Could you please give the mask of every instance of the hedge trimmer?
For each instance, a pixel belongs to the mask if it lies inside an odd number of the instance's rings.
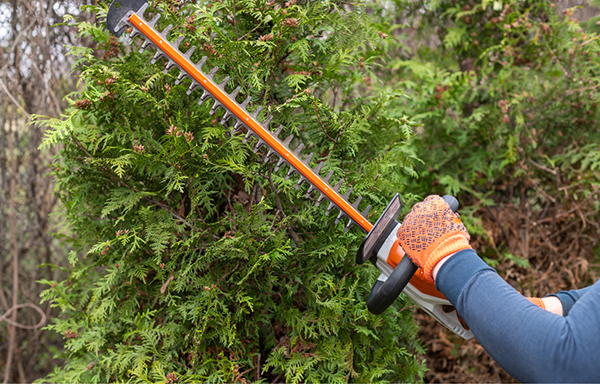
[[[156,50],[152,64],[161,58],[167,59],[164,74],[174,68],[179,69],[176,85],[187,78],[191,81],[187,93],[201,90],[203,94],[199,98],[199,105],[210,98],[215,101],[210,110],[212,116],[220,107],[226,111],[220,121],[226,128],[231,120],[232,135],[244,128],[247,132],[243,142],[255,137],[257,142],[253,149],[256,154],[264,145],[268,149],[264,161],[269,161],[274,156],[278,157],[276,171],[286,163],[289,167],[286,180],[295,173],[299,174],[298,189],[304,182],[309,185],[306,199],[314,191],[318,191],[317,206],[326,199],[329,203],[326,214],[336,207],[339,211],[336,224],[343,218],[349,219],[345,231],[356,225],[368,234],[357,252],[356,262],[361,264],[369,260],[382,272],[371,292],[366,306],[372,313],[379,314],[389,307],[398,296],[403,291],[420,307],[457,334],[467,339],[474,336],[462,322],[449,301],[432,284],[425,282],[418,270],[399,245],[395,235],[400,225],[396,220],[402,208],[402,203],[397,193],[375,224],[371,224],[367,218],[371,205],[359,212],[360,197],[350,204],[351,187],[342,196],[339,191],[343,180],[332,186],[330,181],[334,171],[330,172],[324,177],[319,176],[324,162],[311,167],[312,153],[303,159],[300,154],[305,144],[300,144],[294,149],[289,148],[294,136],[292,134],[283,140],[280,135],[283,125],[271,132],[271,115],[264,121],[259,121],[260,107],[251,113],[247,110],[251,97],[238,104],[236,100],[241,87],[228,94],[225,89],[229,76],[217,84],[214,78],[218,66],[207,73],[202,69],[207,60],[206,56],[195,64],[191,59],[195,46],[183,53],[179,49],[184,36],[171,43],[167,38],[172,26],[167,26],[161,33],[157,29],[158,13],[150,22],[143,17],[148,4],[146,0],[113,0],[107,15],[107,25],[110,32],[120,37],[127,28],[130,42],[138,36],[144,39],[140,52],[150,48]],[[459,204],[454,197],[444,196],[455,212]]]

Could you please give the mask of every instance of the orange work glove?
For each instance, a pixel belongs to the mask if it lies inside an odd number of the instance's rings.
[[[525,297],[534,304],[540,307],[545,310],[546,310],[546,307],[542,299],[541,298],[531,297]]]
[[[415,205],[410,213],[406,216],[397,233],[397,237],[400,244],[414,264],[422,268],[425,280],[433,284],[432,271],[437,263],[443,258],[461,250],[472,248],[469,244],[470,236],[457,214],[453,213],[449,206],[440,196],[433,195],[428,197],[422,202]]]

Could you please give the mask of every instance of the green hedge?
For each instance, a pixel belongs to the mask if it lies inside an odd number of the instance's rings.
[[[416,356],[424,351],[416,337],[417,327],[403,297],[381,317],[369,313],[364,302],[379,272],[371,265],[355,265],[355,253],[364,235],[356,228],[346,233],[315,205],[316,196],[305,199],[306,185],[296,190],[297,175],[285,181],[286,168],[275,173],[272,163],[263,163],[264,149],[254,154],[251,146],[218,123],[222,110],[215,117],[208,114],[212,102],[197,106],[198,92],[186,95],[187,83],[175,85],[176,70],[162,75],[163,61],[151,66],[153,52],[137,53],[138,39],[132,49],[111,36],[103,25],[72,21],[96,48],[72,48],[83,91],[70,96],[71,109],[58,119],[43,119],[49,128],[43,146],[59,145],[60,151],[54,163],[59,194],[65,206],[73,245],[80,251],[70,254],[71,278],[61,282],[48,281],[44,297],[63,312],[48,328],[65,336],[64,363],[44,380],[55,382],[149,381],[154,382],[243,382],[247,381],[326,382],[417,381],[426,369]],[[342,179],[354,188],[352,201],[362,194],[364,205],[373,204],[371,220],[375,220],[394,193],[403,191],[407,179],[414,175],[413,154],[406,145],[414,124],[405,116],[390,116],[388,106],[404,94],[398,90],[371,90],[363,76],[383,54],[385,35],[362,3],[297,1],[224,1],[154,1],[146,16],[161,12],[160,30],[172,22],[171,40],[185,35],[184,50],[195,44],[194,62],[207,55],[206,71],[219,65],[218,80],[231,75],[228,91],[240,84],[243,96],[252,96],[251,111],[260,106],[274,115],[273,126],[284,124],[284,134],[299,137],[316,160],[325,162],[321,175],[334,171],[332,182]],[[87,9],[102,18],[109,5],[103,2]]]

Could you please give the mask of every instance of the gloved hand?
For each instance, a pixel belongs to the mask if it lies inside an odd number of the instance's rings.
[[[424,201],[415,205],[410,213],[406,216],[397,233],[398,241],[413,263],[422,268],[425,280],[432,284],[434,280],[432,274],[434,266],[442,259],[461,250],[471,248],[469,244],[470,236],[457,214],[453,213],[449,206],[440,196],[433,195],[427,197]]]

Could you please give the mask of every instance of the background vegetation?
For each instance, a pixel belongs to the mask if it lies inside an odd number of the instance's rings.
[[[66,266],[68,246],[60,241],[60,234],[66,234],[64,218],[60,213],[60,203],[53,190],[55,183],[49,173],[54,148],[40,153],[38,149],[46,127],[30,123],[31,113],[58,116],[68,103],[63,100],[64,95],[76,89],[76,80],[69,71],[70,58],[65,56],[68,45],[84,45],[89,43],[76,37],[76,29],[67,27],[52,28],[53,24],[61,22],[63,14],[72,13],[83,19],[93,19],[94,15],[80,13],[77,1],[31,1],[27,0],[9,1],[1,0],[0,5],[0,379],[4,382],[30,382],[46,374],[53,365],[60,362],[52,357],[62,346],[62,336],[42,330],[48,319],[60,313],[48,303],[40,304],[40,293],[45,287],[35,282],[41,279],[62,279],[68,274],[50,265]]]
[[[598,142],[598,36],[590,31],[597,28],[593,18],[583,28],[573,16],[576,8],[557,9],[557,3],[549,1],[480,2],[444,1],[435,3],[427,12],[418,12],[425,4],[412,4],[390,12],[396,15],[402,12],[410,22],[412,42],[402,47],[402,38],[384,67],[397,88],[407,90],[412,99],[391,107],[408,114],[421,124],[411,144],[422,162],[416,169],[419,176],[408,189],[425,195],[428,190],[457,194],[464,205],[461,211],[470,232],[476,235],[472,244],[485,261],[497,268],[508,282],[527,296],[541,296],[563,289],[573,289],[595,281],[598,262],[594,252],[599,237],[598,212],[598,158],[600,154]],[[510,380],[494,365],[469,373],[463,368],[489,359],[474,340],[466,343],[448,334],[438,334],[426,317],[423,337],[430,339],[428,353],[434,371],[429,377],[446,381],[464,375],[475,381]],[[450,368],[451,375],[435,373]]]
[[[41,154],[34,149],[40,143],[39,124],[24,132],[2,123],[4,224],[0,272],[2,284],[3,313],[20,303],[31,303],[53,319],[42,333],[33,309],[12,311],[10,317],[35,329],[22,331],[2,323],[4,381],[28,381],[52,368],[48,381],[362,381],[511,381],[475,341],[463,342],[417,310],[404,297],[382,316],[371,316],[363,305],[377,273],[372,266],[354,266],[354,253],[363,235],[356,228],[347,233],[304,197],[306,186],[294,190],[297,175],[285,180],[287,168],[277,171],[258,153],[218,123],[223,111],[210,115],[211,102],[197,106],[198,94],[185,95],[187,84],[174,85],[175,71],[162,75],[162,63],[148,65],[152,52],[139,53],[111,37],[100,22],[108,4],[100,2],[65,20],[71,26],[49,29],[75,47],[39,62],[55,71],[72,63],[80,88],[61,103],[63,93],[75,88],[66,71],[36,86],[3,72],[6,90],[0,103],[12,123],[32,112],[49,128]],[[361,208],[370,202],[373,221],[395,191],[402,193],[407,210],[418,198],[434,192],[458,195],[464,217],[480,255],[522,293],[541,296],[561,289],[585,286],[596,279],[598,224],[597,66],[598,44],[595,21],[591,8],[571,8],[571,3],[476,1],[322,3],[293,2],[154,2],[146,16],[161,10],[160,28],[173,23],[172,39],[184,34],[186,46],[197,45],[194,61],[207,54],[206,71],[218,64],[217,80],[231,75],[228,91],[240,84],[244,96],[252,96],[251,111],[260,106],[275,117],[271,126],[284,125],[283,138],[292,133],[316,153],[312,161],[325,161],[322,173],[330,172],[364,198]],[[20,56],[7,46],[4,71],[21,71],[24,80],[37,77],[13,62]],[[14,3],[13,31],[26,25],[27,8]],[[51,180],[64,207],[55,219],[41,219],[56,206]],[[68,10],[54,2],[43,7],[59,18]],[[36,279],[47,287],[39,305]],[[33,268],[48,261],[63,268]],[[60,241],[48,237],[50,232],[66,234]],[[26,104],[28,93],[43,101]],[[47,259],[26,258],[28,250]],[[53,178],[35,176],[49,169]],[[43,166],[54,152],[51,169]],[[22,362],[35,361],[37,371]],[[51,24],[39,14],[37,23]]]

